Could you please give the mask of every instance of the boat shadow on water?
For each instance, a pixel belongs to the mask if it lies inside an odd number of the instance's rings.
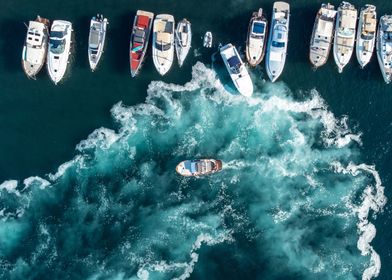
[[[220,44],[217,49],[211,56],[211,67],[215,72],[218,79],[224,88],[229,94],[234,95],[240,95],[231,79],[229,74],[223,62],[219,52],[219,48],[222,46]]]
[[[21,61],[22,57],[22,52],[24,41],[26,35],[27,29],[23,21],[19,20],[0,20],[0,32],[4,38],[8,38],[6,40],[2,40],[0,47],[0,51],[2,54],[2,58],[0,59],[0,63],[4,65],[1,66],[9,72],[17,72],[22,71]],[[28,24],[28,22],[25,23]]]
[[[69,67],[74,67],[86,69],[90,69],[88,61],[88,46],[89,28],[90,20],[93,15],[91,17],[85,16],[81,17],[74,21],[73,25],[73,29],[71,50],[70,63]]]
[[[117,72],[123,74],[130,74],[129,57],[129,47],[130,41],[131,31],[133,20],[136,14],[136,11],[132,13],[127,13],[120,16],[115,22],[109,18],[110,24],[108,28],[105,48],[106,56],[110,58],[111,67]],[[150,44],[146,53],[150,52]]]

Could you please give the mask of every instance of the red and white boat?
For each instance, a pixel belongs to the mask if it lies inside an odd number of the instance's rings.
[[[138,10],[134,20],[130,42],[130,68],[132,77],[135,77],[141,67],[147,49],[154,16],[154,13]]]

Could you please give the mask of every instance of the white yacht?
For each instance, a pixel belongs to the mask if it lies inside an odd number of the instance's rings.
[[[352,55],[354,48],[357,17],[357,11],[353,5],[347,2],[342,2],[338,9],[336,24],[335,32],[334,45],[334,58],[335,62],[338,68],[340,74],[349,61]]]
[[[310,43],[310,47],[309,58],[312,65],[316,68],[322,66],[327,62],[332,44],[334,25],[335,18],[337,13],[334,6],[328,3],[329,4],[323,4],[317,14],[314,25],[311,39]]]
[[[211,32],[209,31],[207,31],[204,36],[203,41],[203,46],[206,48],[211,48],[212,46],[213,37]]]
[[[108,20],[101,15],[97,15],[97,16],[92,18],[90,22],[90,28],[88,44],[88,55],[90,67],[93,72],[96,68],[102,55],[105,42],[106,32],[107,28]]]
[[[377,37],[377,54],[378,60],[383,77],[386,83],[389,84],[392,80],[392,15],[385,15],[380,18]]]
[[[25,41],[22,54],[22,63],[23,69],[28,78],[32,78],[35,79],[35,77],[41,69],[45,62],[46,57],[47,53],[47,45],[49,34],[49,27],[50,23],[48,19],[42,18],[38,15],[35,21],[30,21],[29,24]]]
[[[180,68],[188,54],[191,47],[192,34],[191,29],[191,25],[189,21],[187,19],[183,19],[178,23],[177,28],[175,32],[175,44],[177,57]]]
[[[263,13],[263,10],[260,8],[258,12],[254,12],[251,19],[249,24],[248,31],[246,46],[246,55],[248,63],[252,66],[256,66],[261,63],[264,57],[265,53],[268,22],[266,18]]]
[[[286,57],[287,53],[287,50],[289,27],[290,7],[288,3],[284,2],[275,2],[273,6],[273,11],[268,45],[267,49],[266,66],[266,70],[269,77],[272,82],[276,81],[278,77],[282,74],[285,64]]]
[[[233,82],[237,89],[243,96],[250,97],[253,93],[253,86],[252,81],[249,74],[236,49],[232,44],[228,44],[220,48],[220,53],[227,69]]]
[[[47,67],[49,75],[53,82],[56,84],[62,79],[66,71],[68,63],[70,52],[71,41],[72,31],[72,25],[70,22],[62,20],[54,20],[51,28],[49,46],[47,60]]]
[[[373,53],[376,39],[377,20],[376,9],[375,5],[367,5],[361,9],[359,20],[357,36],[356,47],[356,53],[357,59],[362,69],[369,63]]]
[[[170,69],[173,63],[174,55],[174,27],[175,23],[173,15],[161,14],[156,16],[153,26],[153,43],[152,52],[154,64],[157,70],[161,75],[165,75]]]

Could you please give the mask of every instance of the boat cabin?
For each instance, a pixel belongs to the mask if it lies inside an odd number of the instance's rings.
[[[257,38],[263,38],[263,37],[265,34],[266,26],[265,22],[259,21],[254,21],[252,27],[252,37]]]
[[[28,34],[26,38],[26,43],[29,47],[36,48],[40,48],[42,47],[43,39],[44,25],[41,23],[36,22],[34,21],[30,21],[29,25]]]
[[[241,71],[242,64],[239,58],[235,54],[235,56],[230,57],[227,61],[229,65],[231,72],[235,74],[239,74]]]

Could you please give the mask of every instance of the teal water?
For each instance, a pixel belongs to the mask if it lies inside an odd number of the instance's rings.
[[[353,279],[379,274],[379,279],[388,279],[390,258],[390,225],[388,204],[383,208],[390,184],[391,88],[384,84],[375,58],[366,70],[360,70],[354,58],[343,74],[338,75],[332,59],[325,67],[314,72],[307,62],[308,43],[315,14],[321,2],[293,1],[288,59],[284,73],[277,85],[264,82],[263,68],[251,71],[256,90],[254,98],[247,100],[226,91],[231,85],[218,56],[214,56],[213,71],[211,67],[211,52],[201,48],[201,36],[207,29],[212,31],[217,43],[231,42],[243,47],[249,15],[260,6],[257,1],[218,1],[210,2],[104,1],[51,2],[3,1],[0,13],[0,73],[0,122],[2,134],[0,141],[1,212],[0,241],[1,277],[5,279],[87,279],[171,278],[246,279]],[[133,16],[137,9],[171,13],[178,19],[186,16],[193,24],[193,50],[181,70],[176,65],[165,78],[158,77],[149,55],[138,79],[130,79],[128,67],[128,38]],[[25,31],[24,23],[38,14],[53,19],[66,19],[74,22],[75,44],[67,79],[59,86],[52,85],[44,70],[37,81],[27,81],[20,66],[20,57]],[[98,72],[92,73],[88,70],[87,43],[89,18],[97,12],[103,13],[110,21],[106,50]],[[222,158],[225,169],[215,176],[197,180],[179,178],[174,171],[175,165],[182,159],[206,156]],[[380,15],[392,12],[392,4],[375,0]],[[262,4],[268,13],[271,9],[272,1]],[[358,7],[366,2],[356,1]]]

